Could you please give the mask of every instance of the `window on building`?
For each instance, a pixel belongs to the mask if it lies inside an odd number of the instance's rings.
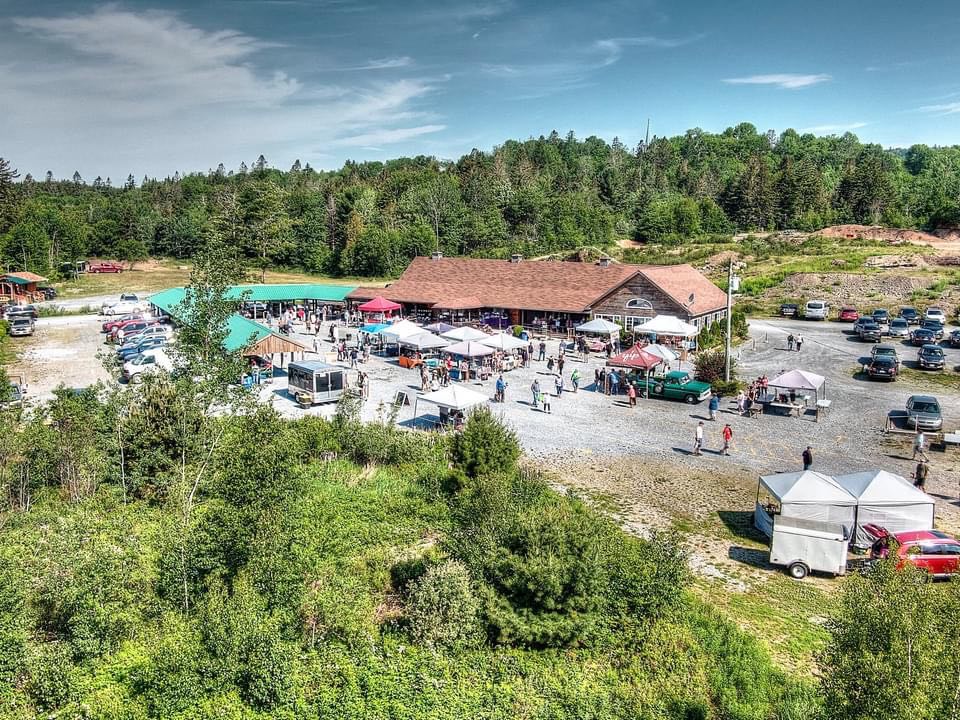
[[[653,307],[649,300],[641,298],[632,298],[625,303],[626,309],[640,309],[653,311]]]
[[[632,331],[635,327],[639,327],[648,322],[652,318],[641,316],[626,316],[624,319],[624,326],[627,331]]]
[[[602,314],[594,314],[593,317],[598,319],[602,319],[617,323],[622,323],[622,315]]]

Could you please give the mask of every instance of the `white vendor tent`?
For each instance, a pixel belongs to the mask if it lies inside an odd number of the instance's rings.
[[[415,401],[414,410],[414,419],[418,413],[418,402],[423,401],[441,407],[441,420],[452,411],[465,411],[476,406],[487,403],[491,398],[482,393],[461,385],[451,385],[437,391],[418,396]]]
[[[789,389],[808,391],[813,391],[819,400],[821,390],[825,393],[825,377],[811,372],[798,369],[794,369],[780,374],[769,381],[769,386],[774,388]]]
[[[449,346],[444,349],[445,352],[451,354],[469,358],[480,357],[493,354],[495,349],[477,342],[468,341],[457,343]]]
[[[499,350],[506,351],[524,348],[528,346],[528,342],[509,334],[503,333],[496,333],[479,340],[479,344]]]
[[[477,329],[467,326],[461,326],[440,334],[443,337],[457,342],[481,340],[489,336],[487,334]]]
[[[400,320],[379,331],[386,342],[396,343],[400,339],[425,332],[423,328],[408,320]]]
[[[575,327],[577,332],[590,333],[606,335],[620,334],[621,326],[610,321],[600,318],[595,318],[585,323]]]
[[[760,476],[754,516],[754,525],[770,537],[773,527],[773,515],[778,513],[787,517],[808,519],[844,525],[852,533],[855,525],[857,499],[831,477],[814,471],[807,471]]]
[[[916,488],[901,476],[882,470],[873,470],[835,477],[836,482],[857,499],[856,524],[857,528],[855,542],[861,546],[869,546],[873,541],[862,529],[863,525],[874,524],[885,528],[892,533],[914,530],[928,530],[933,528],[935,502],[933,498]]]
[[[679,360],[679,356],[675,351],[663,345],[654,343],[643,346],[642,349],[646,352],[660,358],[668,364]]]
[[[428,332],[421,332],[419,333],[399,338],[398,344],[414,348],[418,350],[423,350],[440,348],[444,348],[451,344],[450,341]]]
[[[687,338],[696,336],[699,332],[698,328],[679,319],[678,317],[670,315],[657,315],[649,321],[641,325],[634,326],[635,332],[640,333],[649,333],[668,336],[683,337]]]

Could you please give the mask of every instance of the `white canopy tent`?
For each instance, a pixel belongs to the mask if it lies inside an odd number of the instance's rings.
[[[934,499],[914,486],[901,476],[882,470],[873,470],[835,477],[836,482],[857,499],[855,544],[866,547],[871,544],[872,538],[861,529],[865,524],[874,524],[885,528],[892,533],[914,530],[928,530],[933,528],[935,505]]]
[[[481,340],[489,336],[480,330],[467,326],[461,326],[440,334],[441,336],[456,342],[471,341]]]
[[[633,326],[636,333],[651,333],[659,335],[682,337],[686,338],[695,337],[699,332],[698,328],[672,315],[657,315],[649,321],[641,325]]]
[[[441,407],[441,418],[445,417],[451,411],[462,412],[486,403],[491,399],[484,394],[463,385],[453,384],[439,390],[419,396],[415,399],[414,412],[414,420],[418,414],[418,402],[423,401]]]
[[[679,360],[679,356],[675,351],[663,345],[654,343],[642,347],[643,350],[662,359],[668,364]]]
[[[479,340],[480,344],[497,350],[508,351],[524,348],[528,346],[528,342],[509,334],[500,332]]]
[[[386,342],[397,343],[400,339],[425,332],[423,328],[408,320],[400,320],[381,330],[379,332],[383,337]]]
[[[596,318],[575,327],[577,332],[590,333],[606,335],[620,334],[621,326],[610,321],[600,318]]]
[[[808,470],[803,472],[783,473],[760,477],[754,516],[754,525],[768,536],[772,535],[773,515],[778,513],[784,516],[840,524],[844,525],[852,533],[855,525],[857,499],[832,477],[813,471]]]
[[[798,369],[794,369],[782,373],[769,381],[769,386],[775,388],[813,391],[819,400],[822,389],[825,397],[825,377],[811,372]]]
[[[428,332],[421,332],[408,336],[399,338],[398,344],[421,350],[444,348],[450,345],[451,341],[445,339]]]
[[[469,358],[482,357],[495,353],[493,348],[478,342],[467,341],[450,345],[444,349],[447,353],[461,356]]]

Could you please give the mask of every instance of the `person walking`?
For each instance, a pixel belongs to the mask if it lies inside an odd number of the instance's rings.
[[[928,474],[928,466],[927,461],[920,461],[917,465],[913,475],[914,481],[914,487],[922,491],[925,491],[925,485]]]
[[[575,368],[571,375],[571,383],[573,387],[573,392],[577,394],[581,377],[579,369]]]
[[[565,362],[565,357],[562,351],[558,358],[557,362],[558,374],[562,375]]]
[[[742,416],[745,414],[746,410],[747,397],[745,393],[741,390],[737,398],[737,404],[738,414]]]
[[[722,455],[729,455],[729,450],[730,444],[732,440],[733,434],[732,429],[729,423],[726,423],[722,431],[723,444],[722,451]]]
[[[612,370],[609,375],[610,379],[610,386],[611,394],[615,396],[619,394],[619,389],[620,381],[619,374],[614,370]]]
[[[352,348],[350,352],[350,367],[354,369],[357,367],[358,356],[358,352],[356,348]]]
[[[813,455],[811,446],[807,446],[805,450],[802,452],[802,456],[803,470],[805,471],[811,469],[813,462]]]
[[[635,387],[632,383],[628,383],[628,388],[627,392],[629,405],[631,408],[636,406],[637,400],[637,392]]]
[[[564,383],[562,375],[558,375],[555,379],[555,383],[556,395],[558,399],[561,397],[563,391]]]
[[[798,334],[795,339],[795,347],[797,352],[800,352],[803,341],[803,339],[802,335]]]
[[[541,399],[543,408],[543,412],[548,414],[552,414],[551,403],[551,396],[547,393],[541,393]]]
[[[788,351],[793,351],[794,347],[795,339],[793,334],[792,333],[788,335],[787,339],[788,347]]]
[[[698,456],[702,454],[702,450],[704,433],[704,424],[701,420],[695,428],[695,436],[693,450],[692,454]]]
[[[926,441],[925,434],[921,431],[919,429],[914,438],[912,459],[916,460],[918,455],[922,457],[924,461],[928,460],[925,449],[926,445]]]
[[[544,361],[546,356],[546,343],[544,339],[541,339],[539,343],[538,360],[540,361]]]
[[[506,383],[502,374],[500,374],[495,384],[495,402],[501,403],[505,402],[505,395]]]
[[[715,393],[711,393],[711,395],[708,408],[709,408],[709,416],[711,421],[715,421],[719,407],[719,396]]]
[[[320,343],[319,338],[315,337],[313,341],[313,352],[316,354],[320,354]]]
[[[537,409],[541,393],[541,389],[538,378],[534,380],[531,386],[531,390],[533,399],[533,407]]]
[[[358,383],[360,391],[360,396],[362,400],[368,399],[369,395],[369,380],[367,374],[363,372],[359,372]]]

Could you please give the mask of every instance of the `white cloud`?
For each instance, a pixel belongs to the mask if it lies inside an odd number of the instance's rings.
[[[960,113],[960,102],[949,102],[951,103],[938,104],[923,106],[918,109],[923,112],[932,113],[943,115]]]
[[[723,79],[723,83],[738,85],[774,85],[782,89],[799,89],[829,81],[833,78],[828,74],[805,74],[779,73],[777,74],[762,74],[736,78]]]
[[[866,122],[853,122],[849,123],[826,124],[803,128],[798,132],[805,133],[809,133],[821,135],[832,134],[838,134],[862,128],[870,124]]]
[[[681,47],[701,39],[704,36],[700,34],[681,38],[669,38],[654,36],[640,36],[602,39],[595,42],[594,47],[605,56],[602,62],[604,66],[613,64],[620,59],[625,48],[630,47],[635,47],[655,49],[671,49]]]
[[[409,78],[378,82],[353,81],[348,85],[306,83],[263,64],[261,51],[272,46],[246,34],[230,30],[208,30],[189,24],[173,12],[136,12],[107,5],[85,14],[14,19],[16,30],[0,48],[0,92],[5,110],[0,116],[0,135],[20,166],[36,175],[50,168],[60,177],[79,169],[84,176],[107,175],[125,177],[128,172],[164,176],[176,169],[214,166],[221,161],[232,167],[262,152],[279,163],[300,155],[304,161],[321,157],[324,147],[356,147],[355,138],[367,134],[366,145],[396,142],[445,129],[418,105],[434,91],[439,79]],[[370,66],[402,68],[409,64],[409,58],[398,57],[371,61]],[[301,150],[318,147],[314,157]]]
[[[407,67],[413,64],[413,60],[408,56],[403,56],[399,57],[390,57],[370,60],[365,64],[354,69],[361,70],[372,70],[402,68]]]

